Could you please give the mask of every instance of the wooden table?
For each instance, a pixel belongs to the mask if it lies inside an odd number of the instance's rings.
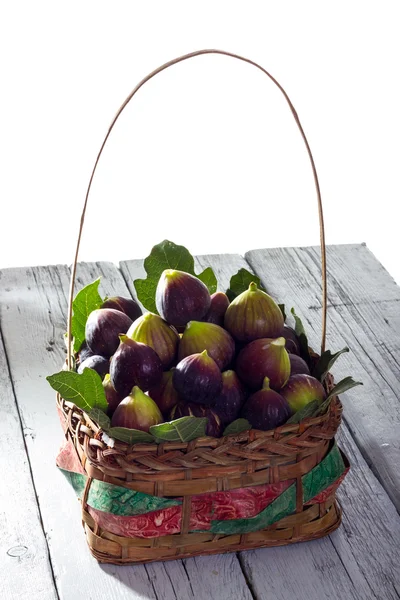
[[[348,344],[352,352],[343,356],[333,370],[337,378],[350,374],[365,384],[343,395],[344,420],[339,439],[353,466],[340,490],[339,498],[343,508],[343,525],[328,538],[298,545],[146,565],[121,567],[97,564],[88,551],[80,521],[80,508],[70,487],[55,466],[55,456],[63,438],[55,409],[55,397],[44,377],[59,370],[65,356],[63,336],[66,326],[69,268],[65,265],[1,270],[0,274],[1,333],[0,346],[0,379],[1,401],[0,432],[0,600],[89,600],[132,600],[145,598],[161,600],[251,600],[396,599],[400,599],[400,383],[400,288],[363,244],[328,247],[329,300],[328,315],[328,347],[335,351]],[[312,248],[253,250],[243,258],[237,255],[200,256],[196,260],[198,267],[213,266],[221,289],[226,289],[231,274],[243,266],[257,273],[268,291],[289,307],[294,306],[307,326],[312,347],[319,348],[321,301],[319,250]],[[102,275],[102,293],[109,295],[133,293],[132,280],[143,274],[142,260],[120,262],[120,269],[110,263],[79,264],[78,288]]]

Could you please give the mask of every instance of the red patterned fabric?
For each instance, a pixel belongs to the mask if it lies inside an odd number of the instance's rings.
[[[255,487],[243,488],[230,491],[198,495],[192,497],[192,511],[190,523],[190,530],[209,530],[211,526],[211,520],[221,520],[255,517],[293,483],[292,480],[274,484],[267,484]],[[97,510],[90,507],[88,509],[94,520],[100,527],[120,536],[149,538],[178,533],[180,533],[182,505],[131,517],[119,516]]]
[[[75,448],[73,445],[71,440],[65,440],[63,445],[61,447],[58,455],[56,459],[56,464],[58,467],[67,471],[70,471],[86,475],[78,456]]]

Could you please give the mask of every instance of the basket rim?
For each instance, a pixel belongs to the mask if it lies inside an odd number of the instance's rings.
[[[304,419],[298,423],[290,424],[285,424],[279,427],[267,431],[256,429],[251,429],[235,434],[231,434],[217,438],[209,436],[202,436],[187,442],[168,441],[162,442],[129,444],[108,436],[107,432],[102,429],[90,415],[70,401],[65,400],[57,393],[57,405],[67,418],[67,413],[63,407],[67,407],[69,412],[72,410],[71,418],[78,418],[84,426],[89,426],[92,430],[95,438],[103,441],[103,434],[107,435],[113,442],[112,448],[125,452],[130,448],[137,450],[155,452],[161,444],[165,450],[188,449],[195,444],[196,448],[204,447],[215,447],[232,442],[252,442],[256,440],[280,437],[282,434],[291,433],[295,435],[303,433],[312,426],[319,425],[328,420],[333,412],[342,412],[343,406],[338,396],[333,396],[330,403],[327,411],[322,415],[315,417],[309,417]]]

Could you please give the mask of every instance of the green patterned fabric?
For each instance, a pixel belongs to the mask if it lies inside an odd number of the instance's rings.
[[[228,534],[256,532],[263,529],[286,516],[294,512],[296,507],[296,487],[293,483],[289,488],[284,491],[281,495],[255,517],[239,519],[212,521],[210,531],[217,534]]]
[[[324,459],[313,469],[302,477],[303,489],[303,502],[305,503],[309,501],[339,478],[345,470],[345,465],[340,451],[335,443],[330,451]]]
[[[143,514],[157,510],[179,505],[182,504],[180,500],[167,499],[149,495],[94,479],[91,484],[87,501],[88,505],[95,509],[121,516],[131,516]],[[80,474],[60,469],[62,473],[66,476],[80,499],[82,498],[87,479],[85,475]]]

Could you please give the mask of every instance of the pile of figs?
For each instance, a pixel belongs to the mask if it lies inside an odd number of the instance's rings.
[[[219,292],[210,295],[205,284],[196,277],[185,272],[169,269],[162,273],[156,290],[156,306],[159,314],[144,313],[134,300],[120,297],[110,298],[101,307],[90,314],[86,324],[85,341],[78,355],[78,373],[88,366],[102,377],[112,426],[148,431],[151,426],[186,416],[207,417],[206,435],[220,437],[227,426],[240,417],[246,418],[254,429],[268,430],[282,425],[296,412],[314,400],[322,402],[327,395],[321,383],[311,375],[307,363],[301,358],[299,341],[294,330],[286,325],[280,308],[271,297],[254,283],[230,303],[226,294]]]

